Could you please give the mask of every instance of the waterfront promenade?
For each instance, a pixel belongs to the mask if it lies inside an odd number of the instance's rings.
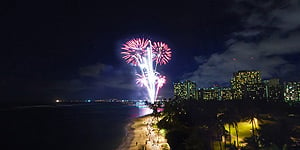
[[[119,148],[119,150],[126,150],[124,149],[133,150],[169,150],[170,148],[162,132],[157,128],[153,127],[153,125],[157,122],[157,118],[153,117],[154,116],[146,115],[148,116],[141,117],[136,119],[128,125],[131,126],[126,128],[128,128],[126,140]]]

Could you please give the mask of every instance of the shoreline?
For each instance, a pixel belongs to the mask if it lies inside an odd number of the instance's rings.
[[[130,121],[125,127],[125,134],[121,144],[118,146],[117,150],[128,150],[149,149],[154,149],[158,150],[163,148],[166,149],[170,149],[169,145],[168,145],[167,141],[163,135],[158,132],[160,131],[156,128],[153,128],[152,125],[153,123],[156,119],[150,114],[151,115],[147,115],[136,118]]]
[[[132,126],[134,123],[134,121],[138,118],[134,118],[136,119],[133,119],[127,123],[125,127],[124,126],[125,133],[122,139],[121,143],[117,148],[116,150],[128,150],[130,146],[130,144],[133,139],[134,134]]]
[[[150,117],[150,115],[144,115],[146,116],[141,116],[133,119],[124,127],[125,131],[124,138],[123,136],[122,142],[118,147],[116,150],[128,150],[132,149],[131,146],[132,145],[134,145],[134,142],[133,142],[135,138],[136,134],[135,135],[136,126],[141,123],[141,120],[145,120],[147,118],[145,117]]]

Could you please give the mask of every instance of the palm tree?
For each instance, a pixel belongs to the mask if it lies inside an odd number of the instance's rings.
[[[228,125],[229,137],[230,146],[232,144],[231,131],[231,127],[235,127],[237,123],[235,117],[235,116],[236,115],[232,114],[233,113],[228,111],[224,113],[223,118],[224,123]]]
[[[245,114],[245,119],[247,122],[248,120],[250,124],[251,123],[252,132],[252,136],[246,140],[248,141],[247,143],[256,149],[260,148],[259,147],[257,131],[257,128],[258,122],[264,122],[261,119],[260,115],[259,114],[259,110],[253,106],[251,106],[249,110],[248,108],[247,111]]]
[[[256,133],[258,122],[262,122],[262,121],[258,113],[254,112],[250,112],[246,118],[246,120],[250,122],[251,123],[252,131],[252,135],[253,137],[257,137]],[[253,139],[256,140],[256,138]]]
[[[164,103],[163,112],[161,112],[162,118],[159,122],[158,125],[160,128],[170,129],[176,127],[178,127],[182,125],[179,119],[179,116],[181,112],[182,106],[182,100],[178,98],[179,99],[175,99],[171,101],[169,101]]]
[[[225,127],[224,130],[225,140],[224,147],[225,145],[224,149],[226,149],[227,137],[226,139],[227,134],[225,134],[225,132],[228,132],[229,134],[228,133],[229,137],[229,143],[231,146],[231,128],[232,122],[230,117],[226,111],[226,115],[225,113],[223,113],[217,116],[218,119],[221,125],[222,123],[224,128],[225,126],[226,123],[228,126],[228,131],[225,130]]]
[[[234,128],[235,126],[236,136],[236,147],[239,147],[239,141],[238,134],[239,130],[238,127],[238,123],[236,121]]]
[[[229,138],[230,146],[232,144],[231,131],[231,126],[230,128],[231,122],[228,122],[229,134]]]
[[[216,135],[219,139],[219,144],[220,150],[221,150],[223,149],[222,144],[222,138],[225,134],[224,122],[222,120],[222,114],[217,114],[217,121],[215,127]]]
[[[231,118],[233,119],[229,120],[228,124],[230,136],[230,146],[232,144],[231,131],[231,125],[235,130],[236,138],[236,142],[234,146],[238,147],[239,143],[238,134],[238,120],[235,119],[235,118]]]
[[[233,134],[231,132],[233,127],[235,130],[236,140],[233,141],[235,141],[235,145],[233,146],[239,147],[239,131],[238,122],[240,122],[241,118],[241,111],[242,113],[239,103],[235,102],[226,102],[224,106],[223,110],[220,111],[224,113],[221,115],[220,116],[224,123],[228,125],[229,137],[229,142],[231,147],[232,145],[232,136]]]

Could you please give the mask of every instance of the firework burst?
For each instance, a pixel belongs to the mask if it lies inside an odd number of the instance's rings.
[[[138,74],[136,74],[137,78],[136,80],[136,84],[140,86],[141,87],[148,85],[147,84],[147,78],[145,76]]]
[[[166,77],[164,76],[159,76],[157,79],[157,87],[160,88],[166,83]]]
[[[136,66],[140,64],[141,63],[140,60],[145,54],[146,52],[146,47],[148,46],[149,42],[149,40],[147,39],[143,39],[137,38],[139,39],[133,39],[125,43],[122,48],[124,51],[120,53],[124,55],[122,58],[126,60],[127,63],[130,63]]]
[[[156,61],[156,64],[160,64],[160,65],[168,63],[168,62],[171,58],[171,50],[168,46],[168,45],[162,42],[154,42],[153,45],[154,61]]]
[[[138,67],[140,72],[136,74],[137,78],[136,80],[136,84],[147,89],[148,95],[148,101],[152,103],[156,100],[159,89],[165,84],[166,80],[165,76],[159,74],[156,70],[158,64],[161,65],[168,63],[171,58],[171,50],[168,45],[162,42],[153,42],[153,46],[150,40],[141,38],[136,38],[126,42],[121,49],[124,50],[120,53],[125,56],[121,57],[128,63]],[[155,62],[155,68],[153,64],[153,63]]]

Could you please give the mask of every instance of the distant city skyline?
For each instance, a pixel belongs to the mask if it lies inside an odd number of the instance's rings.
[[[282,81],[278,78],[267,79],[263,80],[261,77],[261,72],[257,70],[242,70],[234,72],[230,82],[230,86],[223,87],[218,85],[212,87],[198,88],[196,83],[192,81],[187,80],[180,82],[174,82],[173,87],[175,100],[176,98],[187,99],[192,99],[208,101],[213,100],[213,101],[236,100],[252,101],[253,100],[263,101],[284,102],[293,103],[295,102],[300,103],[300,81]]]

